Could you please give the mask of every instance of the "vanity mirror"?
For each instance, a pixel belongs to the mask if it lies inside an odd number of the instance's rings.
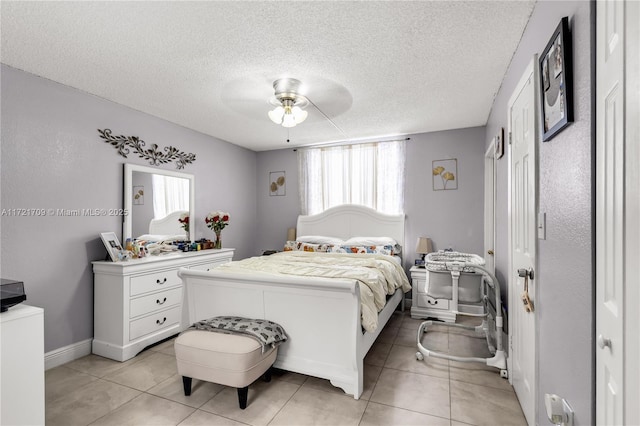
[[[124,209],[130,213],[124,217],[123,228],[123,242],[128,238],[138,238],[142,236],[157,235],[170,237],[184,236],[193,242],[195,230],[191,228],[189,233],[185,232],[183,226],[178,220],[183,213],[188,213],[190,219],[193,220],[195,209],[194,205],[195,197],[195,177],[190,174],[131,164],[124,164]]]

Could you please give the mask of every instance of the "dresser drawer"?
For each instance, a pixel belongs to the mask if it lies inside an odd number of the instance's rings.
[[[130,322],[129,340],[134,340],[145,335],[161,330],[180,323],[181,311],[180,305],[163,311],[157,312],[153,314]]]
[[[431,297],[424,295],[418,295],[418,306],[425,308],[440,309],[447,310],[449,309],[449,299],[435,299]]]
[[[130,296],[133,296],[159,290],[170,287],[182,284],[182,280],[177,276],[177,269],[166,270],[166,271],[132,277],[130,283]]]
[[[190,266],[189,269],[200,270],[205,271],[209,270],[228,262],[230,261],[226,259],[222,259],[218,261],[213,261],[209,263]]]
[[[130,300],[130,318],[134,318],[143,315],[159,310],[165,309],[172,306],[180,304],[182,300],[182,295],[183,291],[182,287],[179,287],[145,296],[143,296]]]

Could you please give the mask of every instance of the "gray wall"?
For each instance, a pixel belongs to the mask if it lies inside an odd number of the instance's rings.
[[[219,209],[232,213],[230,225],[223,232],[224,246],[237,248],[236,259],[251,255],[256,231],[256,156],[253,152],[45,79],[2,65],[1,170],[2,181],[1,204],[2,209],[26,208],[63,209],[123,208],[123,163],[149,164],[131,154],[126,160],[110,145],[101,140],[96,129],[110,128],[117,134],[139,136],[149,144],[156,143],[161,147],[172,145],[197,155],[195,163],[186,167],[184,171],[195,175],[196,195],[195,237],[215,237],[204,225],[204,218],[209,211]],[[49,351],[93,337],[93,281],[91,261],[103,259],[107,255],[99,236],[101,232],[114,231],[121,239],[122,217],[55,217],[16,217],[4,215],[1,219],[1,277],[24,280],[29,304],[45,308],[45,350]],[[159,168],[175,169],[173,162]]]
[[[297,218],[300,213],[299,200],[298,172],[297,154],[292,148],[278,150],[257,152],[257,169],[255,186],[257,190],[258,231],[255,252],[256,256],[265,250],[282,250],[286,240],[288,227],[296,227]],[[275,171],[286,171],[286,190],[284,196],[271,196],[269,188],[269,173]]]
[[[593,157],[591,128],[592,124],[591,107],[592,84],[591,71],[591,21],[590,2],[538,2],[496,98],[487,125],[486,144],[498,131],[499,127],[507,128],[507,104],[516,84],[535,53],[540,54],[563,16],[569,16],[573,42],[575,122],[550,141],[539,144],[539,210],[546,213],[547,239],[539,241],[538,264],[538,299],[536,303],[539,339],[538,354],[539,381],[538,396],[539,400],[538,411],[540,424],[547,424],[544,403],[544,393],[556,393],[568,400],[576,411],[576,424],[592,424],[594,397],[592,335],[594,316],[592,303],[594,284],[592,265],[593,226],[592,221],[592,167]],[[498,187],[496,262],[499,279],[506,277],[508,262],[507,219],[507,156],[498,161],[497,175]]]
[[[410,268],[416,256],[415,247],[419,236],[431,237],[435,250],[451,247],[462,252],[483,253],[483,203],[484,147],[485,127],[472,128],[410,135],[411,140],[407,142],[405,200],[406,228],[405,268]],[[257,168],[259,249],[281,249],[286,238],[287,228],[295,226],[299,212],[297,170],[297,155],[292,149],[258,152]],[[432,160],[457,158],[458,174],[458,190],[432,191]],[[286,196],[270,196],[268,192],[268,172],[285,170],[287,175]]]

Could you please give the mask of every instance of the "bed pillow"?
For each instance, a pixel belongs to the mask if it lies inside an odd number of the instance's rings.
[[[357,246],[393,246],[393,255],[401,255],[402,251],[402,246],[397,243],[393,238],[389,237],[352,237],[344,242],[344,245]]]
[[[333,245],[335,246],[330,246],[329,251],[331,253],[345,253],[368,254],[380,254],[392,256],[395,255],[394,246],[392,245]]]
[[[327,244],[314,244],[297,241],[287,241],[284,247],[284,251],[295,251],[318,252],[328,252],[330,247],[334,246]]]
[[[344,244],[344,240],[335,237],[321,236],[307,235],[309,236],[300,236],[296,238],[296,241],[306,243],[314,244],[337,245]]]

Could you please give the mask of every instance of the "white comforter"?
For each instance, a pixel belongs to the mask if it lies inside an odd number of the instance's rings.
[[[278,253],[270,256],[254,257],[232,262],[220,266],[215,270],[242,273],[255,272],[329,278],[354,279],[360,282],[360,288],[362,319],[362,327],[370,333],[378,327],[378,313],[384,306],[386,302],[386,296],[393,294],[399,287],[405,292],[412,290],[408,279],[401,265],[389,256],[370,254],[314,253],[298,251]]]

